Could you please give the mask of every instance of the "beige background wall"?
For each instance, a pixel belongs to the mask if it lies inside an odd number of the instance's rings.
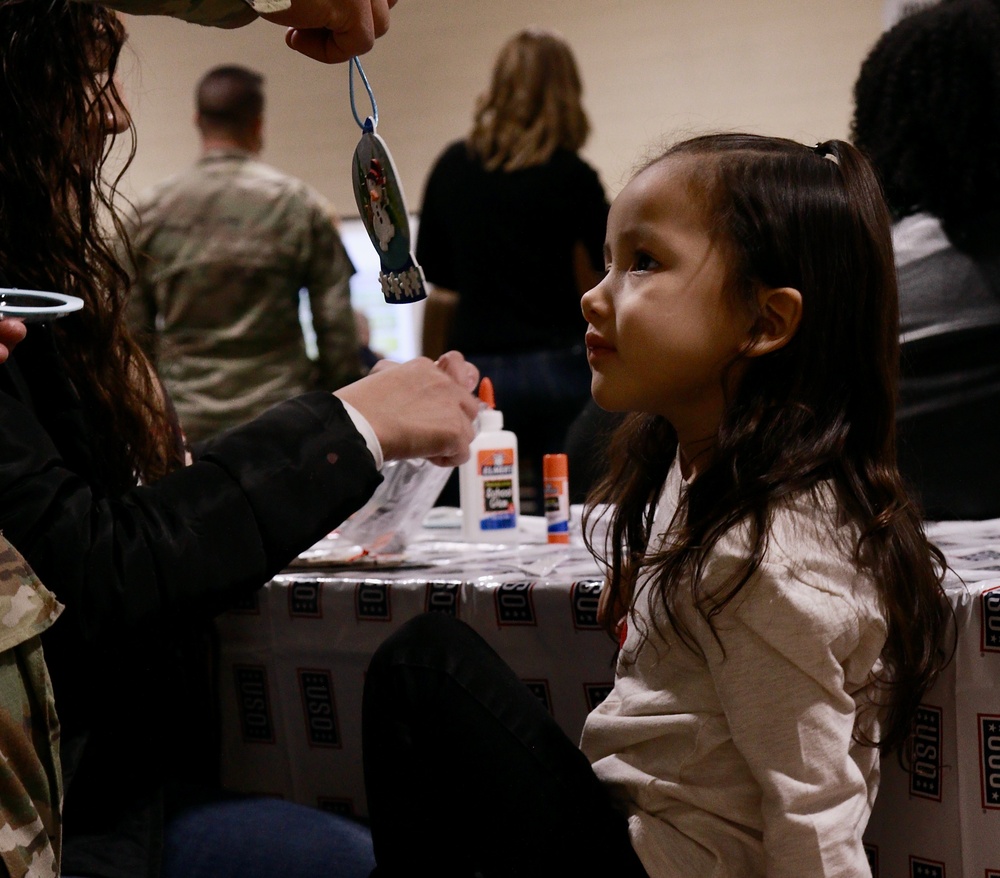
[[[808,142],[846,136],[851,112],[851,90],[860,62],[881,31],[888,6],[877,0],[456,0],[398,0],[390,31],[362,61],[380,106],[379,130],[391,147],[412,210],[418,210],[426,173],[441,147],[467,130],[475,96],[485,87],[495,52],[511,32],[531,24],[557,29],[573,46],[580,65],[594,133],[583,153],[598,169],[611,197],[621,188],[637,158],[663,140],[711,129],[734,128],[785,135]],[[264,158],[315,185],[346,215],[357,215],[348,172],[358,131],[350,111],[346,65],[324,66],[296,55],[284,46],[282,29],[262,21],[236,31],[217,31],[158,17],[128,17],[133,56],[123,76],[138,128],[138,153],[122,189],[129,196],[194,159],[198,145],[192,125],[192,90],[200,74],[215,64],[237,62],[256,68],[267,75],[269,102]]]

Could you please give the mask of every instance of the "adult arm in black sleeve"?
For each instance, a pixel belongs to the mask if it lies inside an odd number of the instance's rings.
[[[8,393],[0,393],[0,527],[66,607],[57,632],[80,649],[133,655],[141,647],[144,633],[162,630],[174,618],[213,614],[235,596],[258,586],[363,504],[380,481],[371,455],[338,399],[327,393],[308,394],[275,407],[256,420],[205,445],[200,460],[150,486],[138,487],[115,499],[68,465],[31,409]],[[149,650],[158,648],[152,635]]]

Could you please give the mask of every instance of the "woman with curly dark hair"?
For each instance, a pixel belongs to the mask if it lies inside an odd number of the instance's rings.
[[[64,871],[108,878],[158,875],[169,875],[367,875],[369,844],[364,830],[320,811],[271,800],[203,800],[196,810],[185,806],[213,782],[217,744],[199,649],[210,618],[234,598],[251,593],[302,551],[360,507],[379,483],[381,458],[426,457],[447,464],[465,459],[472,434],[474,370],[455,353],[380,370],[334,394],[314,393],[295,398],[196,449],[193,465],[185,466],[179,433],[150,366],[124,328],[122,309],[128,280],[108,240],[115,230],[114,189],[103,177],[112,138],[132,129],[114,77],[126,32],[115,14],[97,5],[59,0],[0,0],[0,265],[6,286],[71,294],[83,299],[83,309],[52,323],[33,324],[0,369],[0,529],[66,609],[43,639],[60,716],[65,787]],[[21,332],[0,335],[11,346]]]
[[[1000,71],[1000,5],[993,0],[948,0],[910,13],[884,34],[864,61],[854,91],[856,105],[852,126],[853,140],[869,156],[882,180],[894,222],[893,234],[900,289],[900,326],[903,344],[903,377],[898,415],[901,469],[914,483],[930,518],[990,518],[1000,516],[1000,473],[993,460],[1000,441]]]

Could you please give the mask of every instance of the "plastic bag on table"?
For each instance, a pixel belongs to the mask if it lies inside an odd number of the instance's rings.
[[[370,554],[398,554],[404,551],[410,539],[420,528],[424,518],[433,506],[454,468],[437,466],[424,459],[389,461],[382,468],[384,479],[368,502],[337,529],[338,538],[346,543],[356,544]]]

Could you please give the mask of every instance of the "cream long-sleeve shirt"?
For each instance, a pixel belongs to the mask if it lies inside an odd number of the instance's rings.
[[[750,878],[853,878],[871,875],[861,842],[879,783],[878,750],[855,742],[855,732],[878,737],[878,718],[869,701],[872,673],[878,670],[887,631],[875,586],[851,561],[855,529],[839,522],[832,490],[823,487],[781,505],[774,514],[769,547],[761,568],[714,622],[718,640],[691,605],[681,611],[697,645],[697,652],[684,645],[666,622],[647,582],[636,591],[635,611],[619,660],[614,690],[586,721],[581,746],[599,776],[627,805],[632,843],[651,878]],[[704,588],[718,588],[746,554],[746,532],[736,528],[717,543],[705,567]],[[672,520],[683,483],[675,461],[657,511],[654,539],[659,539]]]

